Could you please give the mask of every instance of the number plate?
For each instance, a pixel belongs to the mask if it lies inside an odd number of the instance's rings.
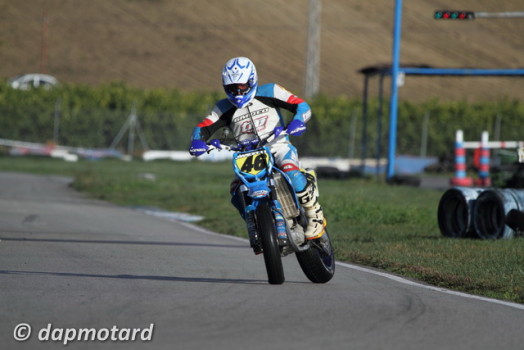
[[[264,149],[251,152],[242,153],[237,155],[235,159],[235,165],[240,172],[247,174],[253,175],[257,175],[266,169],[268,165],[269,155]]]

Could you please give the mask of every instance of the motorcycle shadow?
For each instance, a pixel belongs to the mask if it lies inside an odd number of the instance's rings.
[[[257,279],[218,278],[208,277],[183,277],[175,276],[141,275],[121,274],[113,275],[91,274],[77,273],[55,272],[29,271],[7,270],[0,270],[0,275],[42,275],[60,277],[98,278],[134,280],[147,280],[158,281],[179,282],[202,283],[242,284],[257,284],[268,285],[267,280]],[[286,281],[286,283],[297,284],[310,284],[310,282],[304,281]]]

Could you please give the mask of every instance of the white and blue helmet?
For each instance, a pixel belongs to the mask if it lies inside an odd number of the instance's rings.
[[[238,108],[242,108],[252,101],[256,94],[258,83],[258,79],[256,69],[252,61],[245,57],[237,57],[229,60],[225,65],[222,71],[222,83],[228,99],[232,104]]]

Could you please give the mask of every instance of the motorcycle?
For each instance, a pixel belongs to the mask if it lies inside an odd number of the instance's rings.
[[[256,254],[263,254],[269,284],[282,284],[285,280],[282,261],[282,257],[294,253],[302,270],[309,280],[314,283],[325,283],[331,280],[335,272],[335,259],[333,249],[329,235],[326,229],[323,235],[317,239],[307,240],[304,235],[308,222],[305,212],[301,206],[294,191],[289,178],[284,172],[275,166],[274,157],[270,151],[269,145],[288,134],[284,129],[278,136],[272,135],[264,142],[259,139],[256,144],[250,143],[239,143],[233,146],[221,144],[219,140],[212,140],[208,151],[224,149],[234,151],[232,163],[234,172],[239,183],[235,191],[243,212],[243,217],[246,222],[251,246]],[[314,170],[308,169],[301,169],[308,178],[316,183],[316,176]]]

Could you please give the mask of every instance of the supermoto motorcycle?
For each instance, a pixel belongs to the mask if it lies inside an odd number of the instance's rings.
[[[236,194],[244,211],[243,216],[246,222],[251,246],[256,254],[263,254],[269,284],[282,284],[285,280],[282,262],[282,257],[295,253],[300,266],[309,280],[315,283],[325,283],[333,278],[335,270],[335,260],[333,248],[327,231],[319,238],[306,241],[304,233],[308,223],[304,210],[300,205],[289,178],[286,174],[275,166],[274,157],[270,151],[269,145],[287,134],[285,130],[277,137],[272,136],[265,141],[258,140],[256,144],[251,143],[226,146],[216,139],[211,142],[209,150],[225,149],[234,151],[232,162],[234,174],[240,180],[236,190]],[[316,176],[313,170],[303,169],[304,174],[316,183]]]

